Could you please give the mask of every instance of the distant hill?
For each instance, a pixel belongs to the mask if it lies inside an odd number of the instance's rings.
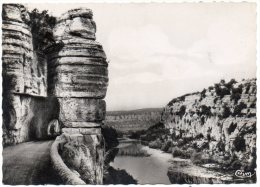
[[[105,114],[110,115],[117,115],[132,114],[139,114],[149,112],[147,113],[152,112],[162,112],[162,109],[164,108],[146,108],[142,109],[129,110],[113,111],[107,111],[107,113]]]
[[[162,108],[144,108],[146,109],[141,109],[126,111],[108,111],[106,117],[105,124],[114,128],[118,131],[124,132],[135,131],[144,130],[149,128],[149,127],[154,125],[160,121],[161,114],[162,110]]]

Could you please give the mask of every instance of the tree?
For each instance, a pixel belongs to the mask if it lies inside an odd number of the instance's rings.
[[[117,137],[118,137],[117,132],[115,129],[106,125],[103,125],[101,131],[102,129],[102,134],[105,140],[105,146],[106,150],[108,150],[112,148],[117,146],[119,143]]]
[[[49,15],[47,10],[44,10],[41,12],[40,13],[38,9],[35,9],[30,12],[29,11],[30,20],[29,25],[31,26],[31,30],[33,39],[33,44],[34,50],[39,51],[43,51],[46,47],[55,42],[53,38],[53,33],[52,31],[56,23],[56,18],[52,16]]]
[[[220,84],[216,84],[214,85],[215,89],[217,95],[221,97],[219,98],[223,98],[225,95],[229,95],[230,94],[230,90],[226,87],[221,88]]]
[[[231,90],[234,84],[238,82],[234,79],[231,79],[226,85],[226,87],[230,90]]]
[[[202,115],[210,116],[208,117],[212,116],[211,109],[211,107],[210,106],[202,105],[201,104],[199,113],[200,117]]]
[[[233,116],[241,116],[241,111],[246,108],[247,108],[247,105],[245,103],[241,102],[239,104],[235,106],[234,111],[232,115]]]
[[[200,101],[204,98],[206,97],[206,89],[204,88],[201,93]]]
[[[226,104],[223,106],[223,110],[220,116],[218,117],[225,118],[226,118],[230,116],[231,112],[230,113],[230,109]]]
[[[241,97],[242,92],[242,88],[243,86],[241,84],[237,87],[239,88],[233,88],[232,86],[231,93],[231,100],[235,100],[234,101],[236,104]]]
[[[181,119],[182,119],[182,118],[184,115],[186,111],[186,106],[182,105],[180,108],[180,109],[177,113],[177,115],[179,115]]]

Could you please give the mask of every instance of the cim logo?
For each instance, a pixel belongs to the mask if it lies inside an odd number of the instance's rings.
[[[242,170],[236,170],[235,175],[236,177],[243,178],[250,178],[256,174],[255,171],[252,175],[252,172],[246,172]]]

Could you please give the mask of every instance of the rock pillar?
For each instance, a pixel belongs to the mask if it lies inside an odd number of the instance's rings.
[[[103,98],[105,97],[108,83],[108,76],[106,56],[101,45],[95,41],[96,25],[92,18],[92,11],[88,9],[77,9],[69,11],[61,16],[58,20],[53,32],[55,37],[56,45],[47,49],[48,55],[48,74],[49,78],[48,83],[48,87],[49,94],[58,98],[59,104],[59,121],[62,127],[62,132],[65,137],[67,142],[63,147],[61,155],[65,163],[70,169],[78,174],[83,181],[89,184],[102,184],[103,176],[103,166],[104,146],[103,138],[101,134],[101,126],[102,122],[105,118],[106,104]]]

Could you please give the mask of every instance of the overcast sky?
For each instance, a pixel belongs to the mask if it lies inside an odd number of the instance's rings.
[[[223,79],[228,80],[232,78],[239,80],[243,78],[252,78],[256,77],[256,7],[255,3],[197,3],[147,4],[77,4],[31,4],[26,6],[30,9],[37,8],[41,10],[46,9],[54,16],[58,16],[72,8],[85,7],[92,9],[94,14],[94,20],[97,25],[97,39],[103,46],[109,61],[109,85],[106,100],[108,110],[124,110],[153,107],[163,107],[173,98],[194,91],[199,91]]]

